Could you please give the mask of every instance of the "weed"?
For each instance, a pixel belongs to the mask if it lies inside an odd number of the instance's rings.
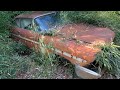
[[[103,46],[101,46],[102,50],[101,52],[97,54],[96,61],[99,65],[102,69],[103,68],[112,74],[120,75],[120,50],[119,52],[120,46],[116,45],[115,46],[112,42],[111,44],[107,44]]]

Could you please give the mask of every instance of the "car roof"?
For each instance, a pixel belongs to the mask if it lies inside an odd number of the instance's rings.
[[[54,11],[32,11],[31,13],[21,14],[15,17],[15,19],[18,18],[33,18],[33,19],[40,16],[49,14],[53,13],[57,13]]]

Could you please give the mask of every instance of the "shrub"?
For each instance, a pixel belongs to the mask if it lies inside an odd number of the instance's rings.
[[[120,51],[120,46],[114,45],[112,42],[111,44],[107,44],[103,46],[101,46],[102,50],[102,51],[97,54],[96,61],[99,65],[100,67],[106,70],[110,73],[114,75],[120,75],[120,53],[119,49]]]

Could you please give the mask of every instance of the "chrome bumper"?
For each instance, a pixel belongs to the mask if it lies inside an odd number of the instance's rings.
[[[85,79],[97,79],[101,77],[101,75],[100,74],[95,72],[91,70],[86,68],[79,65],[75,65],[75,71],[78,77]]]

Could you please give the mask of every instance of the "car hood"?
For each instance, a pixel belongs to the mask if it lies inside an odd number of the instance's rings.
[[[57,34],[64,38],[68,39],[72,38],[70,39],[74,39],[79,40],[84,42],[89,43],[101,42],[108,43],[112,42],[115,36],[115,33],[111,30],[108,28],[99,27],[87,24],[79,23],[81,24],[70,24],[64,25],[60,27],[58,27],[58,31]]]

